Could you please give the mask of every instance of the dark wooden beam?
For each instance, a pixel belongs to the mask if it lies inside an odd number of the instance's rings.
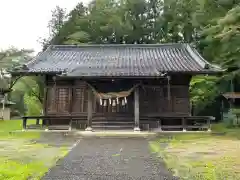
[[[208,131],[211,132],[211,119],[209,119],[211,118],[207,119],[207,123]]]
[[[46,126],[45,131],[48,131],[49,130],[50,120],[51,119],[46,119],[45,122],[46,123],[45,126]]]
[[[182,122],[183,132],[186,132],[186,119],[184,118],[182,118]]]
[[[171,97],[171,93],[170,80],[170,76],[167,76],[167,93],[168,91],[167,95],[169,103],[170,103]]]
[[[70,94],[68,94],[68,98],[69,104],[68,103],[69,107],[69,114],[72,114],[73,108],[73,84],[71,84],[71,88],[70,86],[68,93]]]
[[[68,130],[71,131],[72,129],[72,117],[70,117],[69,126]]]
[[[48,97],[49,99],[48,95],[48,92],[49,88],[47,86],[47,79],[46,75],[43,75],[44,86],[44,90],[43,105],[43,115],[46,116],[47,115]],[[45,119],[42,119],[42,124],[45,125],[46,124]]]
[[[23,125],[23,130],[26,130],[27,122],[27,118],[23,117],[23,123],[22,127]]]
[[[158,122],[157,120],[158,126],[159,127],[157,127],[159,131],[162,131],[162,120],[160,118]]]
[[[93,94],[91,89],[89,86],[87,92],[88,90],[88,107],[87,122],[87,128],[84,130],[88,131],[92,131],[92,126],[91,128],[92,124],[92,118],[93,114],[92,110],[93,112],[92,103],[92,94]]]
[[[48,105],[47,101],[47,97],[48,99],[47,94],[48,93],[47,82],[46,75],[43,76],[44,86],[44,90],[43,105],[43,115],[45,116],[47,112],[47,103]]]
[[[36,121],[36,125],[40,125],[40,119],[37,118]]]
[[[53,77],[53,81],[54,83],[52,88],[54,88],[50,90],[53,90],[53,98],[51,98],[51,105],[53,102],[53,107],[54,111],[58,112],[56,111],[58,110],[57,107],[58,99],[57,90],[57,86],[56,82],[57,84],[56,77]]]
[[[69,107],[69,114],[72,115],[73,105],[73,82],[71,82],[71,87],[69,88],[68,95],[69,105],[68,103]],[[72,116],[70,119],[69,125],[69,129],[71,132],[72,128]]]
[[[134,91],[134,118],[135,124],[134,131],[140,131],[139,124],[139,118],[140,120],[139,115],[139,89],[137,86]]]

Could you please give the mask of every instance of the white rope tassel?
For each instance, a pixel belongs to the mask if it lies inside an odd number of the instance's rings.
[[[126,105],[125,104],[125,102],[123,98],[122,100],[122,106]]]
[[[107,106],[107,100],[104,100],[104,106]]]
[[[127,104],[127,98],[126,97],[124,98],[125,104]]]
[[[111,98],[109,98],[109,103],[111,106]]]
[[[112,106],[116,106],[116,101],[114,100],[113,99]]]
[[[102,107],[103,103],[101,97],[100,100],[100,104]]]
[[[119,104],[119,98],[118,97],[116,98],[117,104]]]

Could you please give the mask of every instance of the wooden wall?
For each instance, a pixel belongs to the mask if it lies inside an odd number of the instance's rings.
[[[171,77],[170,84],[170,94],[168,97],[168,92],[169,92],[166,79],[164,80],[157,79],[151,80],[133,80],[137,83],[141,82],[140,91],[140,115],[144,115],[159,114],[163,115],[180,114],[190,114],[189,84],[191,77],[189,76],[177,75]],[[80,114],[87,113],[87,104],[88,98],[87,92],[88,86],[86,82],[79,80],[58,80],[55,84],[53,80],[50,76],[46,78],[46,90],[47,92],[45,113],[50,115],[73,114]],[[112,107],[108,104],[106,107],[100,106],[99,102],[93,94],[93,113],[112,113],[116,112],[123,113],[129,113],[133,114],[134,101],[133,92],[127,99],[128,102],[126,106]]]
[[[159,114],[163,115],[176,114],[189,114],[190,112],[189,94],[188,90],[189,90],[188,86],[180,85],[171,85],[170,88],[170,95],[168,98],[168,88],[167,86],[151,87],[144,87],[140,89],[140,115],[142,114],[146,115],[151,114]]]

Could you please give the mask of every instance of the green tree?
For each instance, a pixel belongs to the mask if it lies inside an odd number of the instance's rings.
[[[191,85],[191,93],[192,101],[197,105],[199,110],[203,109],[206,105],[212,103],[216,97],[227,90],[229,86],[229,80],[236,78],[239,74],[239,23],[239,0],[232,0],[228,1],[224,0],[93,0],[85,7],[81,2],[66,16],[63,10],[58,8],[53,12],[53,17],[50,21],[50,25],[52,33],[48,42],[51,44],[71,44],[94,43],[125,43],[129,44],[136,43],[155,43],[186,42],[195,45],[204,57],[211,62],[218,64],[227,69],[232,69],[228,72],[222,77],[209,77],[201,76],[193,78]],[[234,66],[235,70],[230,68]]]
[[[9,95],[8,98],[17,104],[13,105],[13,109],[17,111],[21,114],[23,115],[24,114],[26,109],[32,108],[32,104],[38,104],[42,105],[43,99],[43,79],[40,77],[23,77],[19,76],[13,77],[10,76],[9,71],[13,70],[19,66],[23,65],[24,64],[32,58],[32,50],[19,50],[15,48],[11,48],[1,52],[0,65],[1,79],[2,77],[3,82],[0,84],[5,83],[6,88],[12,89],[12,91]],[[40,106],[35,110],[41,110]],[[28,97],[27,100],[23,97]],[[28,100],[30,99],[31,101]]]

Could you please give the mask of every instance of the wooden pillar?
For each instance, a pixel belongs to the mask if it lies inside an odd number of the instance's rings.
[[[47,107],[48,109],[47,105],[48,107],[48,102],[47,101],[49,97],[47,96],[48,92],[48,88],[47,85],[45,85],[44,90],[44,95],[43,99],[44,97],[43,102],[43,115],[46,116],[47,112]]]
[[[207,121],[208,132],[211,132],[211,118],[208,118]]]
[[[26,130],[27,122],[27,118],[25,117],[23,117],[23,123],[22,127],[23,125],[23,130]]]
[[[70,87],[68,92],[69,94],[69,99],[68,97],[69,105],[69,114],[72,114],[73,108],[73,90],[74,92],[73,88],[74,90],[74,85],[72,81],[71,87]]]
[[[172,112],[171,111],[171,90],[170,81],[171,77],[169,76],[167,76],[167,92],[168,106],[168,111]]]
[[[48,98],[52,98],[50,97],[48,97],[48,89],[49,91],[48,87],[45,86],[47,86],[45,83],[44,92],[43,107],[43,116],[46,116],[47,114],[48,104],[49,106],[48,102]],[[45,125],[46,125],[46,121],[44,117],[42,120],[43,121],[42,124]]]
[[[91,111],[93,111],[92,104],[92,91],[89,86],[87,90],[88,92],[88,109],[87,113],[88,111],[87,118],[87,128],[84,130],[88,131],[92,131],[92,126],[91,128],[92,124],[92,116],[93,112]]]
[[[162,131],[162,121],[163,120],[159,119],[158,124],[158,130],[161,131]]]
[[[47,111],[48,107],[47,108],[48,104],[48,98],[49,98],[47,94],[48,94],[47,78],[47,76],[45,75],[43,75],[44,92],[43,97],[43,108],[42,115],[45,116],[47,115]],[[45,118],[42,118],[42,126],[46,124],[46,122]]]
[[[73,104],[73,83],[72,81],[71,87],[69,89],[68,93],[69,99],[68,97],[69,103],[69,110],[70,118],[69,127],[69,131],[73,130],[72,129],[72,112],[73,106],[72,108]]]
[[[186,119],[184,118],[182,118],[183,133],[184,132],[186,132]]]
[[[224,101],[222,99],[221,104],[221,119],[223,122],[224,118]]]
[[[51,107],[53,102],[52,99],[53,98],[48,96],[48,92],[50,89],[48,87],[47,80],[47,76],[44,77],[45,85],[46,86],[45,88],[44,97],[45,95],[44,100],[45,100],[44,103],[44,111],[43,113],[45,117],[47,114],[48,104],[48,97],[51,101]],[[50,120],[49,119],[45,119],[45,118],[43,120],[45,128],[45,131],[48,131],[49,129]],[[53,99],[54,97],[54,108],[55,106],[55,95],[56,83],[56,79],[57,78],[53,77],[54,85],[54,92],[53,97],[54,95]],[[52,92],[52,89],[51,90]]]
[[[53,101],[54,105],[53,108],[54,106],[54,110],[57,114],[58,110],[58,103],[57,105],[58,101],[57,89],[56,85],[57,87],[56,82],[56,78],[54,75],[53,79],[54,83],[53,88]]]
[[[38,117],[36,120],[36,125],[39,125],[40,123],[40,119]]]
[[[49,129],[50,120],[49,119],[45,119],[45,124],[46,122],[45,127],[46,125],[45,131],[48,131]]]
[[[171,95],[170,84],[170,76],[167,76],[167,87],[168,95],[167,93],[168,97],[168,101],[172,100],[171,99]]]
[[[43,114],[45,117],[47,110],[47,103],[48,105],[47,101],[47,97],[48,99],[47,94],[48,89],[47,86],[47,82],[46,75],[44,75],[43,78],[44,85],[44,89],[43,104]]]
[[[72,129],[72,117],[70,117],[69,126],[69,131],[73,130]]]
[[[140,114],[139,116],[139,89],[137,86],[134,91],[134,116],[135,124],[134,131],[140,131],[139,124],[140,126],[139,118]]]

